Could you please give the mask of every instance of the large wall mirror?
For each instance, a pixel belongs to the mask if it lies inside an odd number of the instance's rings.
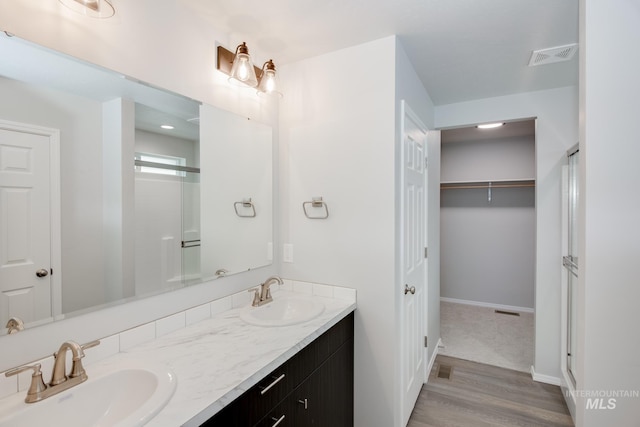
[[[11,60],[0,61],[0,328],[13,316],[21,318],[28,327],[109,305],[180,288],[270,264],[272,260],[272,127],[176,94],[165,91],[26,42],[0,34],[0,56]]]

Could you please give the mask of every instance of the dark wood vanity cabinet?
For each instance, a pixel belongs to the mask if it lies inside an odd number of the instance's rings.
[[[354,361],[353,338],[353,313],[350,314],[268,375],[261,381],[202,425],[204,426],[233,427],[251,427],[320,426],[343,427],[353,426],[353,365]]]
[[[272,427],[279,421],[278,427],[323,426],[328,427],[353,426],[353,339],[346,343],[291,393],[274,409],[256,425],[260,427]],[[350,367],[347,372],[346,367]]]

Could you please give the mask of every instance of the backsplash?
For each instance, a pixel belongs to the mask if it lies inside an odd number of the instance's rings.
[[[86,351],[83,362],[85,367],[120,352],[124,352],[133,347],[215,316],[229,310],[246,306],[252,303],[252,294],[249,289],[245,290],[156,320],[100,339],[101,344]],[[356,300],[356,290],[337,286],[283,279],[283,285],[271,288],[275,298],[279,290],[285,290],[310,295],[339,299]],[[26,392],[31,382],[31,372],[27,372],[8,378],[0,373],[0,398],[6,397],[17,392]],[[53,355],[33,363],[41,363],[43,375],[46,383],[49,379],[52,371],[54,360]],[[70,366],[69,359],[66,366]]]

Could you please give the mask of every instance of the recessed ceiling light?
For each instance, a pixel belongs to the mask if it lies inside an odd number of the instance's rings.
[[[485,124],[477,125],[477,128],[482,129],[491,129],[500,127],[504,125],[503,121],[498,123],[489,123]]]
[[[171,130],[174,129],[174,126],[168,125],[161,125],[160,127],[163,129]]]

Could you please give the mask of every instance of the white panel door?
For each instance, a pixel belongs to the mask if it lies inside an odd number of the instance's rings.
[[[0,129],[0,327],[4,326],[10,317],[17,316],[26,323],[52,316],[51,293],[51,264],[50,185],[50,140],[48,136],[7,129]]]
[[[402,141],[401,158],[402,162],[401,181],[401,209],[402,213],[401,240],[400,244],[402,269],[400,290],[402,297],[400,321],[402,344],[401,368],[402,382],[402,426],[406,425],[425,379],[426,353],[424,343],[426,328],[427,264],[426,260],[427,224],[427,190],[426,152],[427,130],[403,100],[402,107]]]

